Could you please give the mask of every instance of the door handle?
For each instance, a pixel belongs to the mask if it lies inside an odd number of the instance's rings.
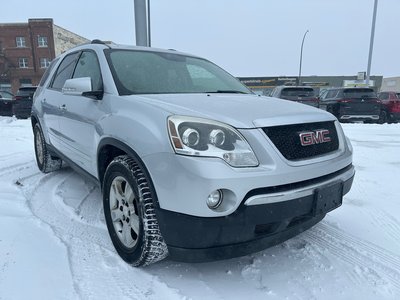
[[[59,106],[59,109],[63,111],[66,111],[67,109],[65,104],[63,104]]]

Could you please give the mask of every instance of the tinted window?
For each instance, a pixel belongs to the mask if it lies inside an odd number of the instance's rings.
[[[369,98],[376,97],[376,96],[375,92],[371,89],[366,88],[364,89],[346,89],[343,91],[344,97],[353,98]]]
[[[36,90],[36,88],[20,88],[17,92],[17,96],[32,96]]]
[[[385,100],[389,99],[389,93],[386,93],[384,92],[379,94],[379,99]]]
[[[10,93],[4,91],[0,91],[0,94],[1,98],[8,99],[12,99],[13,95]]]
[[[71,78],[72,73],[73,73],[77,57],[79,53],[78,52],[66,56],[59,66],[55,75],[53,79],[52,87],[56,89],[60,89],[63,87],[66,80]]]
[[[324,98],[325,99],[331,98],[335,98],[338,92],[338,90],[329,90]]]
[[[55,65],[58,61],[59,60],[58,58],[56,59],[51,62],[49,67],[47,68],[40,81],[39,86],[42,87],[48,78],[52,69],[53,69]]]
[[[84,51],[81,55],[76,66],[73,76],[75,78],[90,77],[92,84],[92,90],[102,90],[102,82],[100,68],[97,57],[95,53],[91,51]]]
[[[297,88],[286,88],[282,90],[281,95],[284,96],[289,96],[306,97],[313,97],[315,94],[314,90],[311,88],[304,88],[301,87]]]
[[[164,53],[144,51],[114,50],[106,50],[105,52],[118,90],[121,95],[136,94],[171,93],[199,93],[226,92],[251,93],[249,89],[242,84],[235,78],[220,68],[206,60],[172,53]]]

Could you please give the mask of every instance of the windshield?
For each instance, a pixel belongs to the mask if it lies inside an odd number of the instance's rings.
[[[311,88],[303,88],[299,87],[301,88],[286,88],[282,90],[281,95],[282,96],[288,96],[305,97],[313,97],[315,94],[314,90]]]
[[[128,50],[114,50],[105,50],[108,62],[120,95],[141,94],[180,93],[251,93],[249,89],[242,84],[235,78],[217,66],[206,60],[172,53]]]
[[[348,89],[343,91],[344,95],[344,97],[353,98],[376,98],[377,96],[373,90],[371,89]]]

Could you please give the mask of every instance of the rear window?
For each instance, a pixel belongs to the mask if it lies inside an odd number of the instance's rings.
[[[389,99],[389,93],[383,92],[378,94],[379,99],[385,100]]]
[[[4,91],[0,91],[0,94],[2,98],[7,99],[12,99],[13,95],[11,93]]]
[[[36,89],[37,88],[22,88],[18,90],[17,95],[18,96],[28,96],[33,95]]]
[[[311,97],[315,96],[315,92],[314,89],[310,88],[286,88],[282,90],[281,95],[284,96],[289,96],[306,97]]]
[[[353,98],[376,98],[377,96],[375,92],[371,89],[348,89],[343,91],[344,97]]]

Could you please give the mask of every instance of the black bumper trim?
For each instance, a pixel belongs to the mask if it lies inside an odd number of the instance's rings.
[[[170,256],[173,260],[189,262],[202,262],[236,257],[259,251],[282,242],[309,228],[323,219],[325,213],[315,215],[315,195],[309,195],[290,200],[273,203],[247,206],[242,203],[234,213],[223,217],[197,217],[156,208],[156,212],[161,232],[168,247]],[[350,190],[354,176],[342,183],[342,196]]]
[[[196,249],[191,249],[168,246],[169,255],[172,260],[174,260],[191,263],[200,262],[206,262],[227,259],[246,255],[258,252],[281,243],[293,237],[310,228],[322,220],[326,215],[322,215],[318,217],[310,219],[299,226],[292,227],[280,232],[254,240],[246,242],[210,248]]]

